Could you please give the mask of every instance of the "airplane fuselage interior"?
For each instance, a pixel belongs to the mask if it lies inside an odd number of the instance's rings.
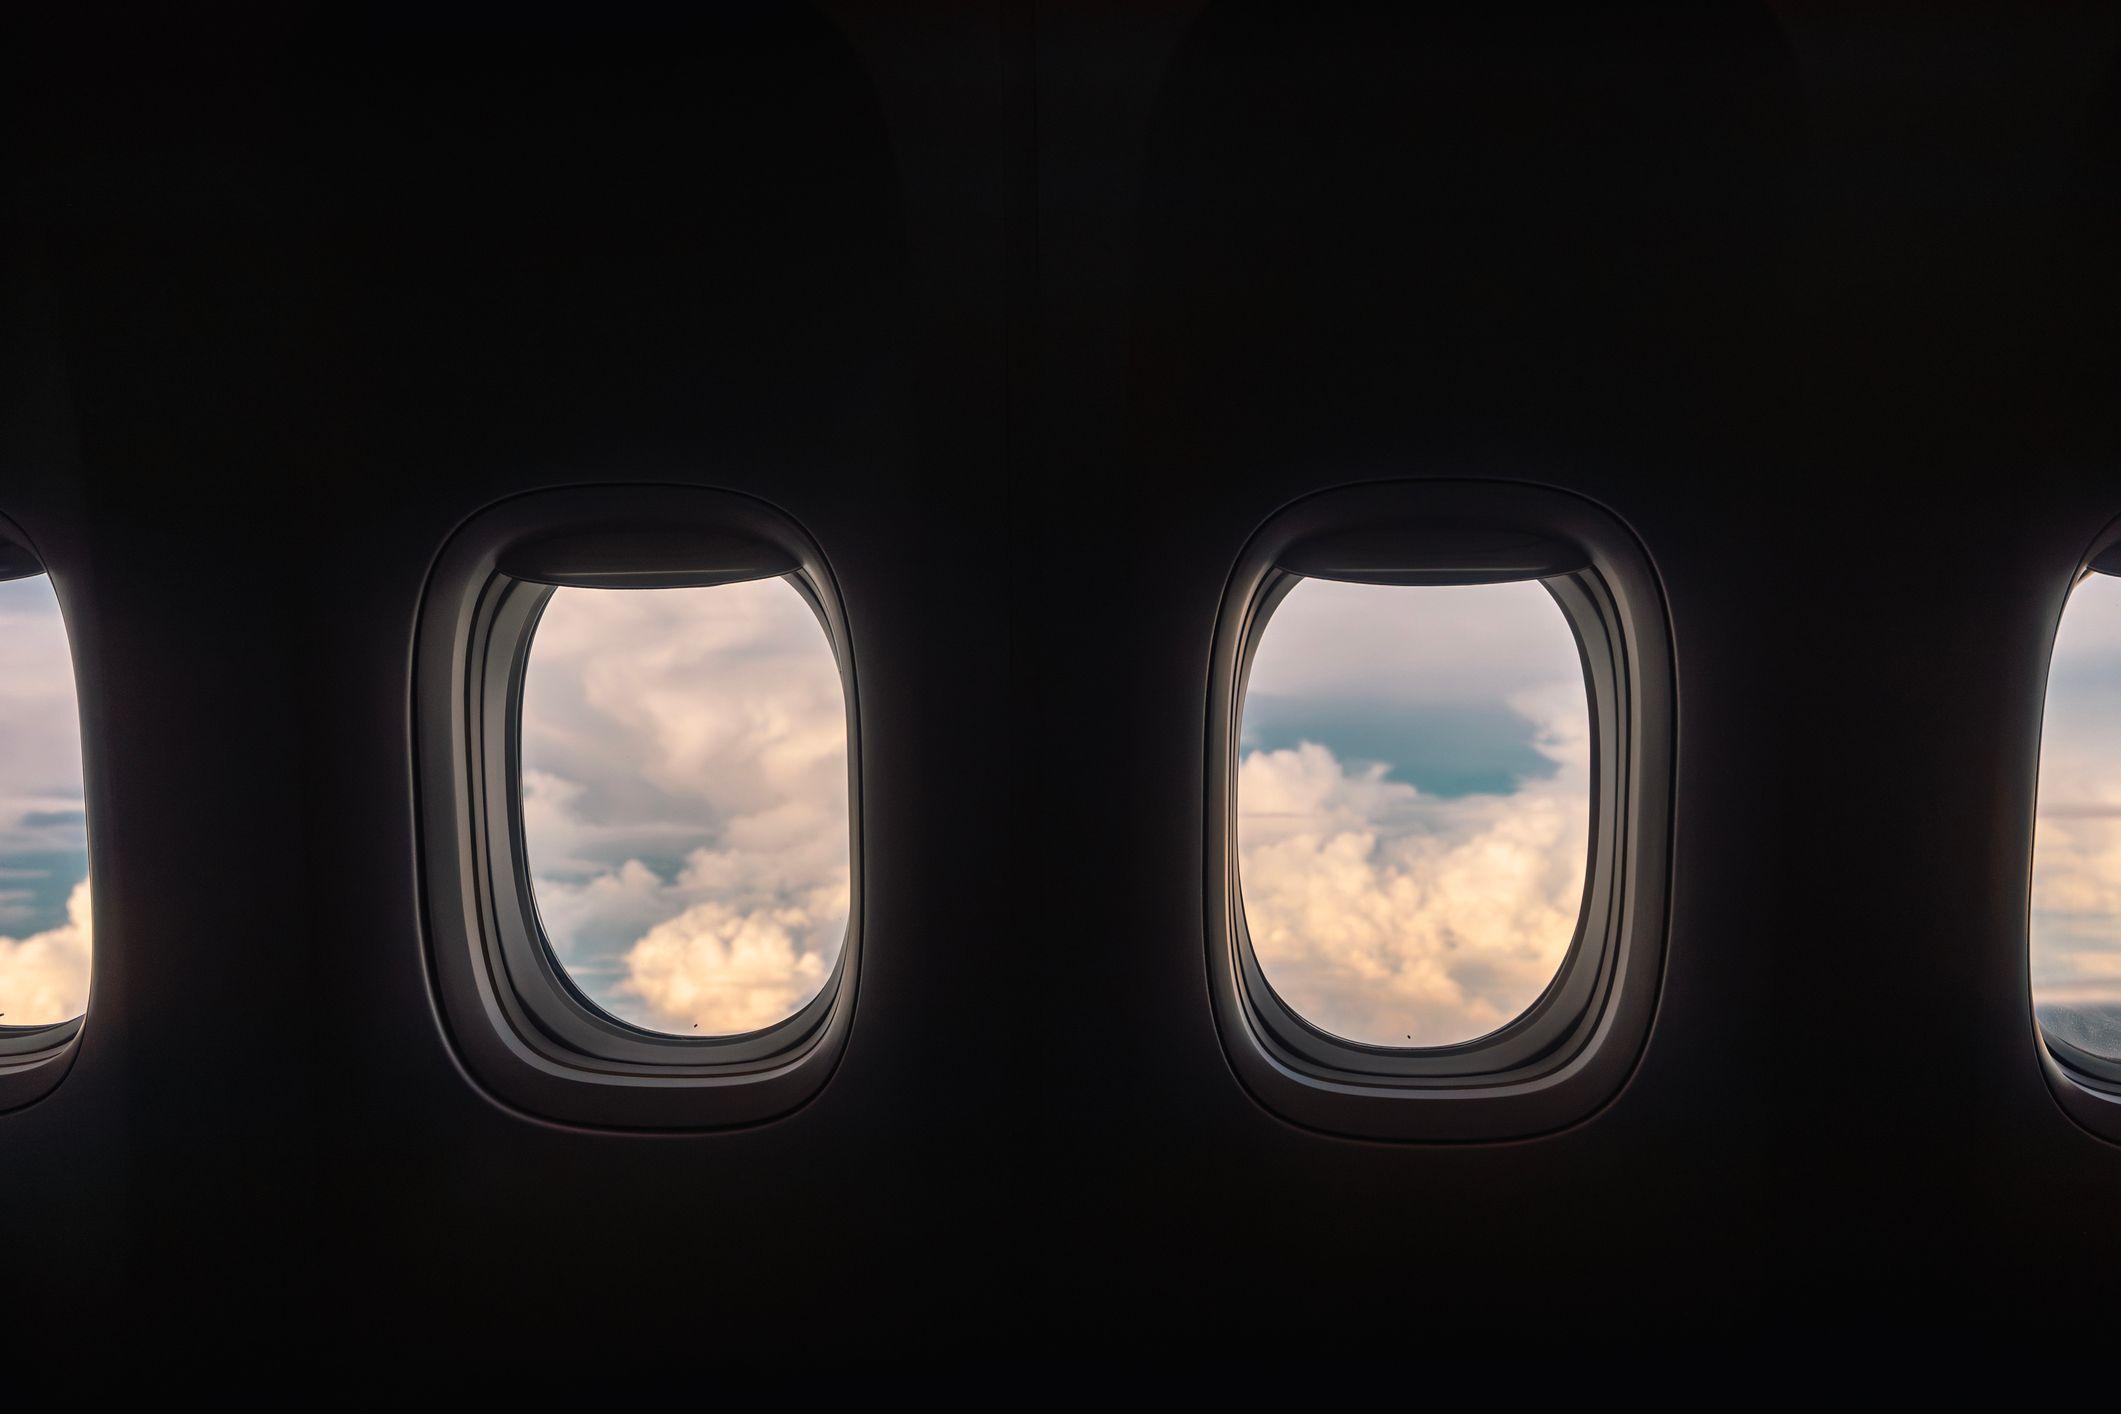
[[[1270,4],[1267,0],[331,5],[25,8],[0,27],[0,1343],[10,1367],[217,1350],[455,1351],[467,1371],[673,1378],[887,1362],[1427,1363],[1474,1333],[1628,1350],[1675,1331],[1862,1333],[1893,1317],[2062,1331],[2105,1321],[2121,1237],[2121,8],[2111,3]]]

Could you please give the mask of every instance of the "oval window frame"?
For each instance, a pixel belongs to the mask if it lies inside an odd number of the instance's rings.
[[[694,1130],[753,1125],[793,1112],[823,1088],[843,1051],[853,1015],[862,939],[862,829],[859,701],[852,645],[838,587],[820,546],[792,518],[762,500],[736,492],[678,485],[611,485],[532,491],[485,508],[461,525],[440,552],[423,596],[415,655],[414,690],[429,962],[438,1020],[470,1077],[502,1104],[549,1121],[616,1129]],[[841,675],[847,726],[850,904],[843,944],[828,983],[802,1009],[773,1026],[736,1035],[685,1037],[631,1027],[584,997],[551,951],[538,920],[523,837],[519,778],[521,689],[539,613],[556,586],[653,589],[768,578],[785,577],[816,611]]]
[[[1647,1042],[1662,974],[1668,906],[1676,719],[1668,621],[1661,585],[1639,540],[1613,514],[1574,494],[1515,481],[1407,480],[1345,486],[1307,496],[1269,517],[1242,551],[1226,585],[1213,648],[1208,701],[1205,915],[1211,999],[1223,1051],[1246,1090],[1270,1111],[1307,1128],[1366,1139],[1448,1142],[1530,1137],[1569,1126],[1598,1111],[1620,1091]],[[1510,1023],[1482,1037],[1448,1046],[1403,1048],[1368,1045],[1332,1036],[1300,1016],[1268,987],[1246,934],[1237,848],[1238,747],[1250,662],[1276,603],[1303,576],[1398,584],[1477,584],[1540,578],[1554,594],[1582,649],[1592,726],[1592,825],[1583,909],[1567,957],[1537,1002]]]

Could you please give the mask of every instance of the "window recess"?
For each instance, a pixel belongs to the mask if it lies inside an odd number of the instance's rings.
[[[471,1074],[499,1100],[544,1118],[618,1128],[701,1129],[761,1122],[800,1106],[830,1077],[851,1023],[861,942],[859,743],[854,661],[836,585],[817,545],[788,517],[750,497],[698,488],[617,486],[538,492],[495,505],[466,524],[442,552],[422,606],[415,689],[430,953],[444,1027]]]
[[[1655,573],[1633,536],[1608,513],[1568,493],[1510,483],[1396,482],[1343,488],[1301,500],[1269,520],[1243,552],[1227,589],[1215,643],[1209,704],[1206,914],[1211,991],[1222,1042],[1240,1081],[1270,1110],[1317,1129],[1383,1140],[1482,1140],[1548,1133],[1590,1115],[1619,1091],[1647,1039],[1661,973],[1670,849],[1673,712],[1667,621]]]
[[[2097,1135],[2121,1143],[2121,862],[2121,650],[2121,521],[2099,535],[2072,575],[2050,646],[2039,749],[2027,947],[2033,1034],[2048,1087],[2066,1112]]]
[[[90,1000],[92,936],[88,839],[77,684],[59,590],[24,530],[0,516],[0,1110],[17,1108],[44,1096],[63,1078],[74,1058]]]

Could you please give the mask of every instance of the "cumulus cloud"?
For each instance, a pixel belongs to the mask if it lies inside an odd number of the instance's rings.
[[[651,1028],[683,1034],[729,1034],[771,1025],[817,994],[837,961],[850,907],[845,701],[828,640],[805,601],[784,581],[768,580],[706,589],[645,591],[561,590],[552,598],[535,637],[525,689],[522,772],[525,833],[541,920],[556,951],[580,985],[612,1014]]]
[[[829,972],[821,949],[806,948],[801,939],[815,930],[813,916],[803,908],[740,910],[708,900],[649,930],[627,953],[628,977],[621,990],[641,998],[657,1017],[694,1017],[693,1026],[707,1033],[738,1033],[767,1027],[791,1015],[820,990]]]
[[[84,879],[71,890],[66,907],[66,921],[53,928],[17,939],[0,935],[0,1026],[42,1025],[69,1020],[86,1012],[92,937],[89,883]]]
[[[1251,752],[1241,761],[1239,787],[1240,878],[1248,928],[1262,971],[1281,997],[1315,1025],[1348,1039],[1386,1045],[1435,1045],[1471,1039],[1503,1025],[1531,1005],[1555,974],[1573,937],[1581,902],[1588,843],[1589,735],[1581,679],[1513,693],[1506,708],[1531,725],[1535,747],[1555,766],[1552,776],[1521,781],[1516,791],[1440,798],[1389,777],[1386,763],[1350,765],[1319,743]]]

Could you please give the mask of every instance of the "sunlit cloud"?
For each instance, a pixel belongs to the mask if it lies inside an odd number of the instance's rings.
[[[1537,745],[1560,769],[1511,793],[1437,799],[1386,777],[1382,763],[1352,769],[1319,744],[1249,754],[1241,764],[1240,866],[1248,929],[1263,970],[1282,998],[1313,1023],[1340,1036],[1377,1044],[1436,1045],[1469,1039],[1507,1023],[1537,999],[1567,954],[1580,909],[1588,843],[1588,734],[1580,685],[1563,683],[1547,694],[1515,696],[1510,705],[1535,724]]]
[[[707,1033],[739,1033],[767,1027],[791,1015],[821,990],[829,971],[823,948],[806,948],[802,939],[816,931],[814,915],[800,907],[740,911],[716,901],[694,904],[676,917],[653,927],[627,952],[628,977],[619,990],[643,1000],[658,1018],[694,1017],[693,1026]]]
[[[73,887],[66,904],[66,920],[59,926],[21,938],[0,936],[0,1026],[34,1026],[66,1021],[85,1013],[88,998],[92,936],[89,882],[85,879]]]

